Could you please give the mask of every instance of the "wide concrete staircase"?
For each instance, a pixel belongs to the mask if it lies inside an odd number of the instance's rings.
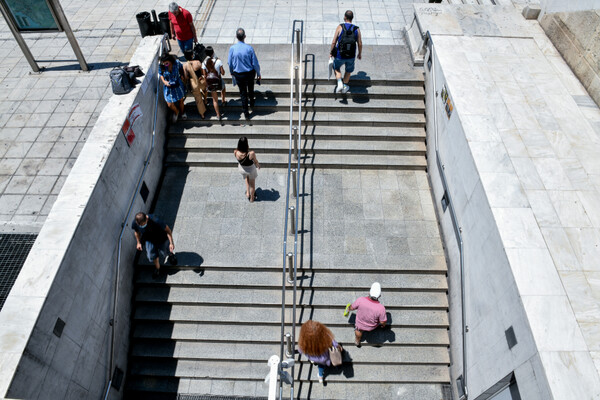
[[[396,169],[425,170],[425,124],[423,79],[415,74],[414,79],[394,80],[357,80],[352,82],[350,93],[345,96],[334,93],[332,81],[318,79],[304,80],[302,165],[306,167],[323,168]],[[189,119],[171,128],[167,165],[209,166],[215,167],[235,165],[235,161],[231,155],[240,136],[247,136],[251,146],[260,156],[260,163],[266,167],[287,167],[287,158],[289,147],[289,133],[290,89],[289,80],[279,79],[264,79],[262,87],[254,86],[259,92],[250,124],[245,125],[239,99],[230,100],[224,110],[226,115],[221,124],[209,110],[210,120],[201,120],[192,101],[187,101],[186,108]]]
[[[303,264],[299,266],[296,322],[298,336],[300,324],[309,319],[315,319],[327,325],[348,351],[343,368],[331,369],[325,386],[318,383],[316,369],[302,356],[296,354],[295,381],[295,399],[376,399],[431,400],[450,399],[446,386],[449,382],[448,328],[446,267],[443,257],[399,257],[396,265],[369,265],[350,267],[343,264],[325,265],[310,261],[308,246],[304,246]],[[139,266],[135,279],[134,312],[126,398],[161,399],[187,395],[226,396],[217,398],[265,398],[268,388],[263,382],[268,372],[267,358],[279,352],[281,309],[281,266],[214,265],[206,259],[202,267],[172,267],[166,276],[153,281],[150,268]],[[414,171],[426,174],[424,92],[422,77],[417,74],[408,79],[352,81],[350,93],[344,96],[333,93],[333,81],[305,80],[303,111],[303,166],[310,169],[386,169]],[[264,168],[287,167],[289,120],[289,80],[263,79],[250,124],[240,120],[241,110],[236,90],[224,111],[226,116],[221,124],[209,110],[210,120],[200,120],[193,103],[187,103],[188,120],[172,126],[169,132],[167,167],[235,167],[232,152],[240,136],[246,136]],[[368,293],[373,281],[384,282],[385,303],[390,319],[390,328],[366,334],[361,350],[353,346],[353,320],[342,316],[345,304]],[[302,212],[305,223],[300,240],[311,241],[310,208]],[[291,321],[292,293],[287,290],[286,321]],[[305,185],[305,192],[312,192],[310,185]],[[286,384],[285,399],[290,395]]]

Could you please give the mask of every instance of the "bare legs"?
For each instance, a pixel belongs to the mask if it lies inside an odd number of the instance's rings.
[[[218,94],[216,91],[212,91],[211,93],[213,101],[213,105],[218,118],[221,119],[221,114],[219,109],[218,100]]]
[[[351,74],[352,73],[345,72],[343,79],[343,83],[348,84]],[[335,75],[336,79],[338,79],[342,78],[341,70],[334,70]]]
[[[225,104],[226,102],[226,90],[224,85],[223,88],[221,92],[222,100],[222,104]]]
[[[355,344],[358,346],[360,346],[360,342],[362,338],[362,332],[356,329],[355,330]]]
[[[252,179],[248,177],[245,178],[246,188],[246,195],[250,202],[254,202],[256,189],[255,188],[255,179]]]
[[[176,103],[171,103],[167,102],[167,105],[169,109],[171,109],[176,116],[182,115],[184,112],[184,99],[182,98]]]

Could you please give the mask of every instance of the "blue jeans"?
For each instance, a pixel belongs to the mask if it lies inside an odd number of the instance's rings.
[[[179,46],[182,52],[191,51],[193,50],[193,38],[190,39],[182,41],[178,39],[177,40]]]
[[[318,376],[320,377],[324,377],[324,371],[325,367],[319,364],[316,364],[316,365],[318,369]]]
[[[342,59],[334,58],[333,61],[333,67],[336,71],[340,71],[341,67],[345,64],[345,72],[347,73],[351,73],[354,71],[355,65],[355,58],[349,59]]]

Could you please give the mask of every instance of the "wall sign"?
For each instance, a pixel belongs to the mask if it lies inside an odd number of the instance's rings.
[[[450,118],[453,111],[453,103],[449,95],[446,85],[444,85],[441,92],[441,96],[448,119]]]
[[[133,129],[133,126],[138,119],[143,115],[139,103],[137,103],[132,106],[124,123],[121,130],[127,142],[128,146],[132,146],[131,145],[135,138],[135,133]]]
[[[9,9],[13,19],[20,32],[45,31],[60,31],[59,25],[55,16],[51,8],[46,0],[4,0]]]

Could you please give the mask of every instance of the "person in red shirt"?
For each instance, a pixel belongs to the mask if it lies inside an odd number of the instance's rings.
[[[172,38],[176,38],[182,52],[188,52],[193,50],[193,44],[197,42],[196,30],[193,23],[192,15],[186,10],[179,6],[175,1],[169,4],[169,16],[171,35]]]

